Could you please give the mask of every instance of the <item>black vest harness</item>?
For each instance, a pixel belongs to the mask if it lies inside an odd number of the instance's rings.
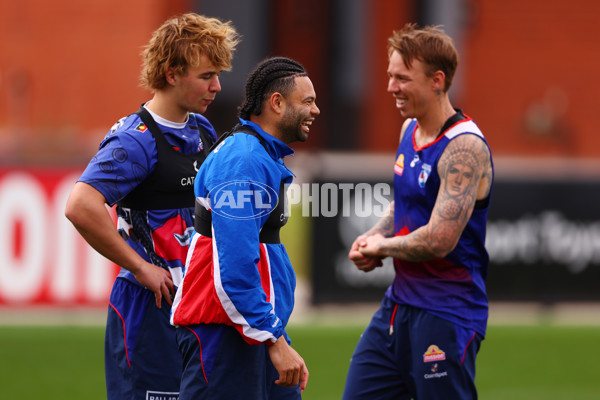
[[[273,244],[280,243],[280,229],[287,223],[288,217],[286,214],[284,197],[285,193],[284,182],[281,181],[278,194],[278,202],[271,212],[267,220],[263,226],[259,234],[259,242]],[[212,237],[212,213],[197,201],[195,202],[195,213],[194,226],[196,231],[206,237]],[[221,143],[226,138],[232,135],[240,133],[248,134],[256,137],[267,151],[268,150],[263,138],[256,132],[248,128],[242,126],[238,124],[229,132],[221,136],[215,144],[211,147],[211,151]]]
[[[197,153],[185,154],[175,150],[167,141],[149,112],[142,106],[137,112],[141,119],[155,139],[158,154],[156,167],[151,174],[126,196],[116,204],[120,206],[140,210],[152,210],[186,208],[194,206],[193,183],[198,169],[209,153],[209,148],[214,141],[202,128],[198,127],[203,146],[203,150]]]

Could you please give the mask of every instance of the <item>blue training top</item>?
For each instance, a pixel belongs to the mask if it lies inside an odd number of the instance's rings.
[[[132,114],[119,120],[110,130],[101,143],[98,151],[89,163],[79,180],[91,185],[102,194],[111,206],[122,200],[152,174],[158,163],[158,152],[156,140],[137,114]],[[180,279],[188,248],[193,225],[193,180],[180,183],[190,186],[191,207],[168,209],[133,210],[125,207],[117,206],[118,230],[129,245],[144,259],[169,270],[175,279]],[[199,130],[206,132],[212,139],[216,139],[216,132],[208,120],[201,115],[190,113],[186,123],[173,123],[151,113],[166,141],[177,151],[186,154],[197,153],[210,144],[202,141]],[[119,276],[137,284],[132,273],[122,268]]]
[[[486,223],[489,206],[489,195],[485,202],[478,201],[471,217],[459,240],[455,249],[445,257],[422,262],[412,262],[394,259],[395,277],[393,282],[386,292],[387,297],[400,304],[405,304],[423,309],[435,315],[467,328],[472,329],[485,336],[488,314],[488,303],[485,285],[488,270],[489,258],[485,246]],[[394,231],[396,236],[405,235],[428,223],[439,191],[440,179],[438,172],[438,162],[446,146],[456,137],[463,134],[476,134],[487,144],[480,130],[470,118],[460,120],[450,127],[435,141],[418,149],[414,137],[417,127],[417,122],[414,118],[407,127],[398,148],[394,170],[395,224]]]

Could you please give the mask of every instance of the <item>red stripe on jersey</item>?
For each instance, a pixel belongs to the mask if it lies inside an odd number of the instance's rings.
[[[271,302],[271,288],[270,275],[268,255],[265,244],[260,244],[260,255],[259,261],[257,264],[258,271],[260,275],[261,279],[261,285],[266,295],[267,302]]]

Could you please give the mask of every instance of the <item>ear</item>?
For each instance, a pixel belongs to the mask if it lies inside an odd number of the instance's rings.
[[[269,100],[269,105],[272,110],[277,114],[281,114],[282,113],[285,106],[285,98],[278,92],[274,92],[271,96]]]
[[[176,81],[176,76],[175,72],[173,68],[169,67],[166,71],[165,74],[165,78],[168,84],[173,85],[175,85]]]
[[[436,92],[438,92],[443,93],[445,89],[445,74],[442,70],[439,70],[435,71],[432,77],[432,89]]]

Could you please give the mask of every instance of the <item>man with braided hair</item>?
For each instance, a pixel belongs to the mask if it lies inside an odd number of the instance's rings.
[[[170,305],[187,253],[194,212],[193,178],[217,136],[213,126],[202,115],[221,90],[218,74],[231,68],[231,59],[239,38],[231,23],[189,13],[168,20],[154,32],[143,52],[142,85],[153,93],[153,97],[135,113],[123,118],[116,123],[101,143],[100,148],[75,185],[66,206],[66,215],[90,245],[107,258],[122,267],[112,289],[108,311],[105,345],[105,367],[108,399],[177,399],[183,364],[175,341],[175,329],[169,323]],[[118,229],[114,228],[113,221],[106,209],[106,205],[117,205]]]
[[[378,310],[358,342],[351,361],[343,396],[343,400],[374,399],[427,399],[464,400],[477,398],[475,383],[475,358],[486,332],[488,305],[485,284],[489,260],[485,246],[486,224],[493,179],[493,167],[490,150],[484,136],[474,122],[460,110],[452,107],[448,93],[458,62],[458,56],[451,39],[437,25],[420,28],[408,23],[403,29],[395,32],[388,42],[388,91],[394,96],[397,109],[406,120],[402,126],[394,171],[394,200],[387,214],[371,229],[357,238],[351,246],[349,257],[360,270],[368,272],[382,265],[382,258],[393,257],[396,275]]]
[[[277,57],[264,60],[251,72],[246,82],[244,103],[239,110],[240,122],[213,150],[200,169],[194,184],[196,199],[195,231],[192,237],[182,284],[178,288],[173,305],[171,322],[177,326],[177,337],[184,364],[180,400],[275,400],[300,399],[308,380],[308,370],[302,358],[290,345],[291,341],[285,330],[294,306],[295,274],[285,249],[279,238],[279,230],[287,221],[284,198],[286,185],[292,181],[293,174],[284,164],[283,158],[294,153],[289,143],[307,140],[312,122],[320,112],[316,104],[316,95],[312,83],[303,67],[292,59]]]

